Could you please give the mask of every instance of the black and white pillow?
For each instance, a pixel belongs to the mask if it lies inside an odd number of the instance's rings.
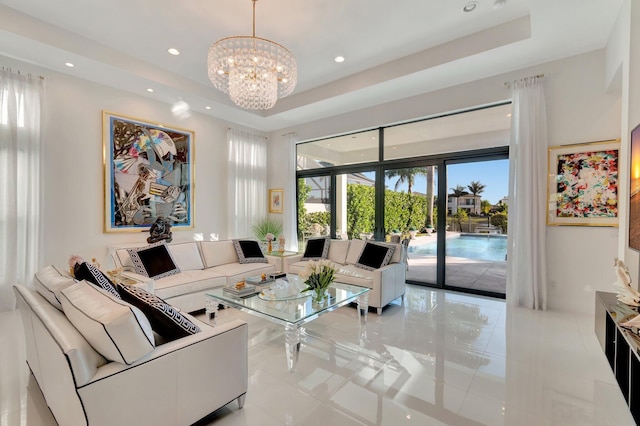
[[[144,247],[128,249],[134,268],[135,272],[141,275],[151,278],[158,279],[179,273],[180,272],[164,241]]]
[[[194,334],[200,332],[200,328],[184,316],[173,307],[160,298],[138,287],[125,285],[117,285],[123,300],[140,309],[148,319],[153,330],[165,339],[171,340]]]
[[[252,263],[268,263],[267,259],[264,256],[257,241],[251,240],[232,240],[235,249],[239,260],[239,263],[243,264]]]
[[[321,237],[319,238],[312,238],[308,240],[306,246],[305,251],[301,260],[315,260],[326,259],[328,255],[331,240],[330,237]]]
[[[372,242],[367,242],[363,248],[358,260],[355,264],[356,267],[370,271],[378,269],[389,264],[395,250],[395,246]]]
[[[77,280],[85,280],[103,289],[115,297],[119,299],[120,297],[114,283],[100,270],[95,266],[88,262],[83,262],[74,264],[74,275]]]

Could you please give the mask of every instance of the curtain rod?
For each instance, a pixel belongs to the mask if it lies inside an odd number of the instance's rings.
[[[541,79],[545,77],[545,74],[539,74],[519,79],[517,79],[512,81],[508,81],[504,82],[504,87],[510,87],[511,85],[516,83],[519,82],[530,79]]]
[[[9,67],[6,67],[2,66],[2,71],[8,71],[9,73],[13,73],[15,72]],[[19,70],[18,69],[15,73],[18,73],[16,74],[21,75],[21,71]],[[38,76],[39,79],[43,80],[46,78],[42,76]],[[26,75],[30,78],[33,76],[31,75],[33,74],[29,73]]]

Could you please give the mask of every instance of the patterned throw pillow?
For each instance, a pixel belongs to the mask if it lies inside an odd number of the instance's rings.
[[[200,331],[200,328],[184,316],[173,307],[165,302],[160,298],[137,287],[125,285],[117,285],[123,300],[137,307],[145,314],[151,324],[152,329],[162,337],[171,340],[194,334]]]
[[[74,275],[77,280],[85,280],[101,288],[120,300],[120,296],[113,282],[100,270],[92,264],[87,262],[83,262],[81,263],[76,263],[74,267]]]
[[[301,260],[315,260],[326,259],[328,255],[331,240],[330,237],[321,237],[319,238],[312,238],[307,240],[307,244],[303,256]]]
[[[363,248],[359,258],[355,265],[357,267],[370,271],[378,269],[389,264],[395,250],[395,246],[386,245],[381,243],[367,242]]]
[[[180,271],[163,241],[145,247],[128,249],[134,268],[135,272],[146,277],[158,279],[179,273]]]
[[[264,256],[257,241],[251,240],[232,240],[239,260],[239,263],[243,264],[252,263],[268,263],[267,259]]]

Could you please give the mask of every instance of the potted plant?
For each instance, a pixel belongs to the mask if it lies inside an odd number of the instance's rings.
[[[412,226],[413,227],[410,227],[408,231],[411,239],[415,239],[417,234],[417,232],[416,228]]]
[[[283,227],[281,222],[276,221],[267,217],[260,220],[255,224],[252,228],[256,237],[261,243],[264,251],[271,251],[272,247],[269,250],[269,239],[273,242],[276,235],[281,235]]]

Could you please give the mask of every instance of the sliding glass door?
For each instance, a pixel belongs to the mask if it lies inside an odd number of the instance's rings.
[[[330,235],[334,238],[356,238],[383,241],[408,241],[408,259],[407,282],[465,291],[492,296],[505,297],[506,260],[503,253],[506,247],[507,217],[508,148],[510,119],[510,104],[486,108],[299,144],[297,148],[299,193],[298,198],[298,226],[301,243],[313,236]]]

